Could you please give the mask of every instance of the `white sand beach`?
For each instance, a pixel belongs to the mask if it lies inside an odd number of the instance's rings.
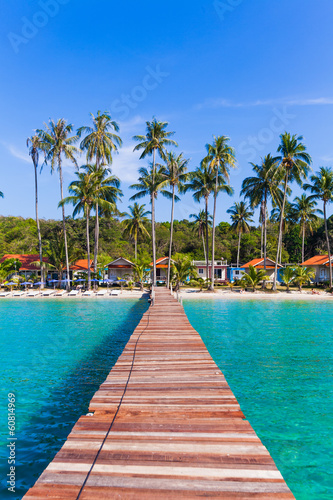
[[[324,291],[314,294],[308,290],[303,290],[302,292],[296,291],[287,292],[285,291],[280,291],[273,293],[260,291],[252,292],[249,291],[241,293],[238,289],[231,292],[230,290],[222,290],[218,289],[213,292],[201,291],[201,292],[196,289],[181,289],[178,295],[184,299],[201,299],[210,300],[219,299],[246,300],[250,299],[265,300],[309,300],[313,301],[328,300],[333,300],[333,295],[329,294]],[[173,295],[176,295],[175,291]]]

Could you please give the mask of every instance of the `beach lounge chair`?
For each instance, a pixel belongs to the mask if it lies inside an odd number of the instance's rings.
[[[11,295],[11,292],[8,291],[4,291],[0,293],[0,297],[7,297]]]
[[[38,290],[32,290],[28,292],[27,295],[29,297],[35,297],[39,295],[40,295],[40,291]]]
[[[119,290],[111,290],[111,291],[110,295],[113,296],[117,296],[121,293],[120,292]]]
[[[19,297],[25,295],[25,292],[20,290],[15,290],[17,291],[14,291],[12,295],[14,296],[12,297]]]
[[[102,289],[98,291],[96,295],[99,296],[105,296],[107,293],[108,292],[104,289]]]
[[[43,290],[42,293],[43,296],[50,296],[54,294],[55,294],[55,290],[51,289],[53,290]]]
[[[66,294],[66,290],[60,290],[56,292],[55,295],[56,296],[64,296]]]
[[[85,291],[82,295],[83,296],[92,296],[96,294],[91,290],[89,290]]]
[[[68,295],[69,296],[77,296],[79,294],[79,290],[71,290]]]

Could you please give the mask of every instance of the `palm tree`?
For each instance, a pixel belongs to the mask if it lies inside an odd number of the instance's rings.
[[[288,182],[296,181],[300,185],[302,185],[302,178],[306,178],[310,169],[311,157],[306,151],[306,146],[302,143],[304,137],[295,135],[286,132],[280,136],[281,142],[278,148],[278,152],[281,153],[279,169],[283,172],[284,178],[284,192],[280,220],[278,241],[273,286],[273,290],[276,290],[278,260],[282,243],[282,233],[284,214],[284,210],[288,187]]]
[[[140,289],[143,293],[144,287],[144,283],[147,278],[149,274],[149,270],[147,270],[147,264],[146,264],[142,262],[135,262],[133,266],[133,276],[135,281],[139,282],[140,286]]]
[[[204,259],[206,262],[206,249],[205,245],[204,236],[206,233],[206,217],[205,210],[200,210],[198,214],[190,214],[189,217],[194,219],[194,221],[190,223],[195,231],[197,232],[199,238],[202,238],[204,254]],[[207,222],[208,226],[208,230],[212,225],[211,219],[212,221],[212,216],[208,214],[208,218]]]
[[[48,124],[45,124],[46,130],[39,129],[36,132],[40,140],[40,149],[44,151],[45,157],[44,163],[46,164],[50,160],[51,174],[57,168],[59,175],[61,200],[63,200],[63,184],[62,161],[63,157],[66,159],[71,161],[77,168],[77,163],[75,155],[79,150],[73,145],[77,140],[77,136],[70,136],[73,129],[73,124],[67,124],[66,120],[60,119],[56,122],[51,119]],[[66,260],[66,267],[67,279],[69,279],[69,265],[68,250],[64,204],[62,208],[63,230]],[[67,281],[67,283],[67,289],[69,286]]]
[[[257,175],[256,177],[249,177],[243,180],[242,189],[240,194],[249,199],[251,208],[256,208],[260,205],[260,220],[262,224],[262,256],[264,259],[264,269],[266,269],[267,247],[267,207],[268,199],[270,198],[274,204],[282,205],[283,193],[279,186],[281,183],[281,174],[278,169],[278,158],[273,158],[269,153],[262,161],[260,165],[258,165],[251,163],[253,170]]]
[[[91,174],[91,173],[95,174],[98,178],[100,183],[98,187],[101,198],[110,203],[104,204],[102,208],[97,200],[94,207],[95,212],[98,216],[105,215],[110,216],[117,213],[117,203],[123,195],[123,194],[120,188],[120,182],[119,178],[114,175],[111,175],[111,170],[103,165],[97,166],[97,164],[87,164],[82,166],[81,165],[81,169],[87,171],[85,172]]]
[[[213,144],[206,144],[207,154],[205,159],[211,169],[215,174],[214,202],[213,215],[212,247],[212,279],[210,288],[214,291],[214,270],[215,248],[215,226],[216,212],[217,198],[219,190],[219,177],[221,177],[223,181],[223,185],[226,185],[227,180],[229,184],[229,175],[230,167],[235,168],[236,164],[234,149],[228,145],[229,137],[222,136],[214,137],[214,140]],[[227,194],[233,194],[231,192]]]
[[[175,281],[175,291],[179,290],[180,284],[184,282],[188,277],[196,276],[196,268],[193,263],[190,257],[186,255],[177,254],[174,256],[174,260],[172,264],[172,280]]]
[[[48,267],[55,269],[57,271],[59,282],[62,278],[63,268],[66,267],[67,259],[68,257],[70,265],[74,263],[82,256],[82,251],[69,242],[68,251],[66,254],[65,243],[62,231],[54,234],[51,240],[46,242],[45,255],[46,259],[48,262]]]
[[[0,197],[3,198],[4,198],[4,196],[3,192],[0,191]]]
[[[310,179],[312,184],[305,184],[304,187],[305,190],[309,190],[312,194],[309,198],[315,199],[322,200],[323,204],[323,208],[325,231],[329,263],[329,272],[330,288],[332,288],[332,272],[331,255],[329,237],[327,223],[327,204],[333,201],[333,170],[329,167],[320,167],[319,172],[311,176]]]
[[[287,288],[287,292],[291,291],[290,290],[290,284],[294,281],[295,277],[295,268],[290,266],[287,266],[287,267],[280,271],[280,275]]]
[[[117,122],[113,121],[109,113],[105,112],[103,113],[99,110],[96,117],[90,112],[93,124],[93,127],[84,126],[80,127],[77,132],[79,138],[84,134],[87,134],[80,144],[80,148],[86,152],[88,164],[95,158],[96,170],[100,169],[104,165],[112,164],[112,154],[118,151],[118,148],[122,146],[122,141],[120,137],[117,133],[119,129]],[[96,210],[95,235],[94,256],[94,272],[97,273],[97,260],[99,244],[99,210],[97,205]]]
[[[36,134],[27,139],[27,146],[29,149],[29,155],[31,156],[34,168],[35,180],[35,212],[37,229],[39,248],[39,255],[41,274],[41,282],[44,283],[44,272],[43,267],[42,248],[42,244],[40,226],[39,218],[38,213],[38,189],[37,174],[39,159],[39,153],[41,149],[40,146],[40,137]]]
[[[315,208],[317,205],[316,201],[312,198],[307,196],[303,193],[300,197],[296,197],[292,206],[294,212],[294,216],[297,221],[300,225],[302,238],[302,263],[305,259],[304,254],[305,236],[307,229],[312,235],[314,226],[318,220],[316,213],[322,213],[322,211]]]
[[[135,262],[137,259],[137,242],[139,234],[150,236],[145,226],[149,221],[146,216],[151,213],[149,211],[145,211],[145,205],[140,205],[135,201],[134,205],[127,207],[130,209],[130,213],[125,213],[126,219],[123,224],[124,224],[124,229],[129,235],[134,237],[135,247]]]
[[[241,281],[245,287],[248,286],[252,287],[253,291],[254,292],[255,292],[255,288],[261,281],[265,281],[269,278],[266,274],[265,270],[260,269],[258,270],[256,269],[251,265],[250,264],[248,273],[245,273],[242,278]]]
[[[164,196],[171,198],[172,194],[164,188],[169,184],[165,174],[165,168],[159,164],[157,171],[155,166],[155,173],[153,173],[153,166],[151,165],[150,171],[144,167],[139,169],[139,174],[138,182],[130,186],[131,189],[136,189],[138,192],[129,199],[134,200],[140,199],[146,196],[150,196],[151,204],[155,206],[155,201],[159,191]],[[153,248],[153,257],[155,254],[155,266],[153,269],[153,284],[156,283],[156,248],[154,243]],[[154,229],[155,220],[153,210],[151,210],[152,235],[155,234]],[[153,261],[153,266],[154,266],[154,259]]]
[[[286,199],[284,210],[283,222],[282,227],[282,236],[287,232],[290,224],[292,225],[296,224],[295,213],[292,204]],[[277,204],[273,201],[273,208],[270,215],[270,219],[271,223],[276,224],[280,222],[282,210],[282,205]],[[282,242],[280,249],[279,255],[278,264],[282,264],[283,243]],[[291,192],[291,189],[289,187],[287,192],[288,196]],[[275,254],[277,250],[277,244],[274,248]]]
[[[293,282],[297,285],[298,285],[300,293],[302,290],[302,285],[307,284],[305,283],[310,283],[311,281],[315,276],[315,272],[313,268],[300,266],[296,266],[294,270],[295,272],[295,276]]]
[[[189,161],[183,157],[182,153],[177,156],[174,153],[170,152],[166,155],[165,161],[166,165],[165,173],[168,183],[172,189],[172,200],[171,217],[170,232],[169,255],[168,261],[167,282],[167,288],[169,288],[170,280],[171,259],[172,249],[173,232],[174,214],[174,207],[175,201],[179,200],[175,193],[177,187],[178,192],[182,192],[185,183],[188,177],[187,168]]]
[[[140,156],[141,159],[152,155],[153,159],[151,177],[152,175],[151,183],[153,187],[155,184],[156,160],[156,152],[158,152],[161,158],[164,159],[166,146],[178,146],[177,142],[169,138],[175,133],[166,131],[168,124],[167,122],[158,122],[154,117],[152,122],[146,121],[146,135],[137,135],[132,138],[139,143],[134,147],[134,151],[139,150],[143,150]],[[152,224],[152,242],[153,264],[153,285],[156,285],[156,254],[155,231],[155,197],[152,189],[151,196],[151,202],[152,208],[151,212]]]
[[[215,183],[214,173],[207,166],[203,161],[201,165],[193,172],[189,173],[189,182],[185,185],[184,192],[193,191],[193,197],[196,202],[200,203],[203,197],[205,204],[205,218],[206,240],[206,278],[208,284],[209,276],[209,252],[208,229],[208,208],[209,198],[214,189]]]
[[[81,212],[83,212],[86,218],[86,228],[87,250],[88,274],[88,290],[90,290],[91,278],[90,240],[89,227],[90,212],[96,202],[96,200],[99,180],[96,174],[92,173],[76,172],[77,179],[71,182],[68,189],[71,195],[63,199],[59,204],[59,206],[70,203],[74,205],[73,218]]]
[[[240,249],[241,237],[242,233],[246,233],[250,232],[250,228],[248,223],[253,222],[251,218],[253,215],[253,211],[251,211],[244,201],[239,202],[235,202],[231,208],[227,210],[227,213],[230,213],[232,222],[231,228],[235,230],[238,234],[238,240],[237,263],[237,267],[239,267],[239,261]]]

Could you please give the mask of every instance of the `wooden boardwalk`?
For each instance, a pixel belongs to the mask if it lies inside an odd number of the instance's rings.
[[[213,361],[199,335],[191,326],[182,307],[166,289],[156,289],[155,303],[144,315],[114,367],[91,401],[89,410],[93,415],[80,417],[62,448],[24,498],[28,500],[39,499],[65,500],[140,499],[216,498],[231,499],[290,499],[294,498],[269,454],[244,416],[222,373]]]

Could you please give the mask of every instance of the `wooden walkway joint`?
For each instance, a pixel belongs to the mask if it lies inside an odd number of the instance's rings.
[[[269,454],[244,416],[222,373],[213,361],[199,335],[191,326],[181,305],[175,300],[167,289],[156,288],[154,304],[144,315],[114,367],[91,401],[89,409],[91,416],[81,416],[59,452],[24,498],[28,500],[46,499],[59,500],[146,499],[211,498],[236,499],[290,499],[294,498]]]

